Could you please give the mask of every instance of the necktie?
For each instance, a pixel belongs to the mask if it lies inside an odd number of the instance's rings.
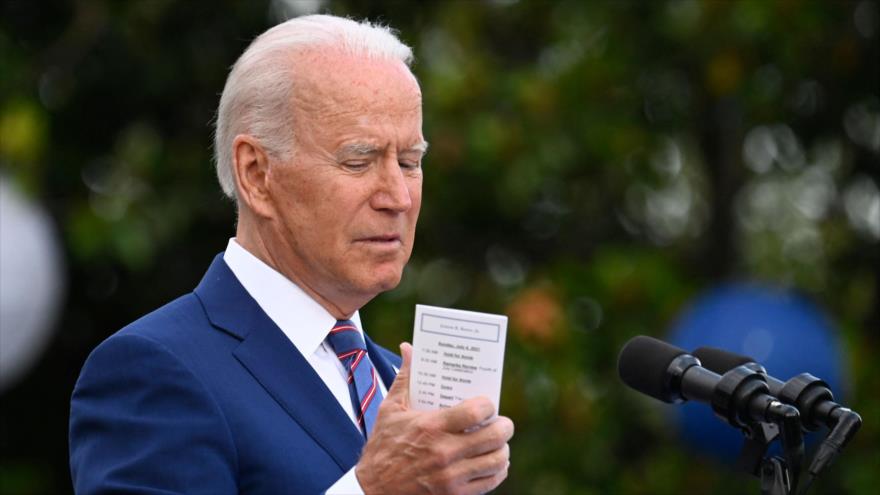
[[[329,343],[348,372],[348,382],[354,408],[359,426],[367,438],[375,422],[382,396],[379,390],[378,377],[367,353],[364,340],[354,323],[349,320],[341,320],[336,322],[328,337]]]

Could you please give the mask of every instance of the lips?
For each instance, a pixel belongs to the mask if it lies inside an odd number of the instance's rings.
[[[365,237],[357,239],[357,241],[362,242],[383,243],[387,243],[400,242],[400,235],[396,234],[382,234],[380,235]]]

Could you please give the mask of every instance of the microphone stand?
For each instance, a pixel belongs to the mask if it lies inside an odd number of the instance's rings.
[[[744,444],[736,463],[737,467],[748,473],[758,477],[761,481],[761,495],[791,495],[790,473],[786,461],[776,456],[770,457],[764,457],[770,444],[780,435],[779,428],[776,424],[760,422],[754,425],[747,430],[743,430],[746,437]]]
[[[794,407],[783,403],[768,395],[769,390],[763,375],[740,365],[723,374],[714,391],[712,404],[717,416],[742,431],[747,437],[737,465],[761,479],[761,495],[790,495],[796,492],[800,470],[804,457],[804,445],[799,411]],[[780,436],[785,459],[764,457],[770,444]]]
[[[779,395],[781,399],[788,403],[797,405],[800,410],[809,412],[802,417],[803,429],[810,431],[816,430],[823,424],[830,430],[815,452],[807,471],[807,479],[800,494],[804,495],[813,482],[824,469],[833,463],[842,450],[858,431],[862,423],[862,419],[857,413],[834,402],[834,397],[827,383],[807,373],[802,373],[785,382]]]
[[[822,471],[832,464],[860,428],[862,420],[859,414],[835,402],[828,383],[808,373],[797,375],[784,383],[768,375],[764,367],[745,356],[738,356],[719,349],[707,347],[698,349],[693,353],[698,359],[703,356],[716,362],[710,368],[734,369],[729,366],[741,366],[764,375],[774,395],[784,403],[795,406],[800,414],[800,424],[804,432],[814,431],[824,426],[830,430],[813,454],[812,459],[805,472],[805,479],[801,486],[799,495],[805,495],[814,481]],[[774,419],[766,418],[762,430],[754,430],[754,434],[739,425],[749,438],[741,454],[741,468],[759,477],[760,461],[767,446],[779,434],[769,430],[781,423]],[[788,432],[789,441],[783,431],[783,444],[786,448],[786,457],[792,465],[792,472],[790,493],[795,493],[804,456],[796,442],[793,432]],[[780,471],[780,464],[768,469],[768,472]],[[794,421],[789,421],[789,426],[794,427]],[[737,373],[744,379],[745,373]]]

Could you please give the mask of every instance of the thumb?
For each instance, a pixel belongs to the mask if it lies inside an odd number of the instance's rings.
[[[410,403],[409,390],[410,373],[412,356],[412,346],[405,342],[400,344],[400,348],[402,359],[402,365],[398,372],[396,377],[383,402],[391,401],[399,404],[405,408],[409,408]]]

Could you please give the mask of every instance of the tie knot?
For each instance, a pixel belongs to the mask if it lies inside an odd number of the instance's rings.
[[[328,336],[328,340],[331,346],[337,355],[345,355],[357,351],[366,349],[364,340],[354,323],[349,320],[339,320],[331,330]]]

